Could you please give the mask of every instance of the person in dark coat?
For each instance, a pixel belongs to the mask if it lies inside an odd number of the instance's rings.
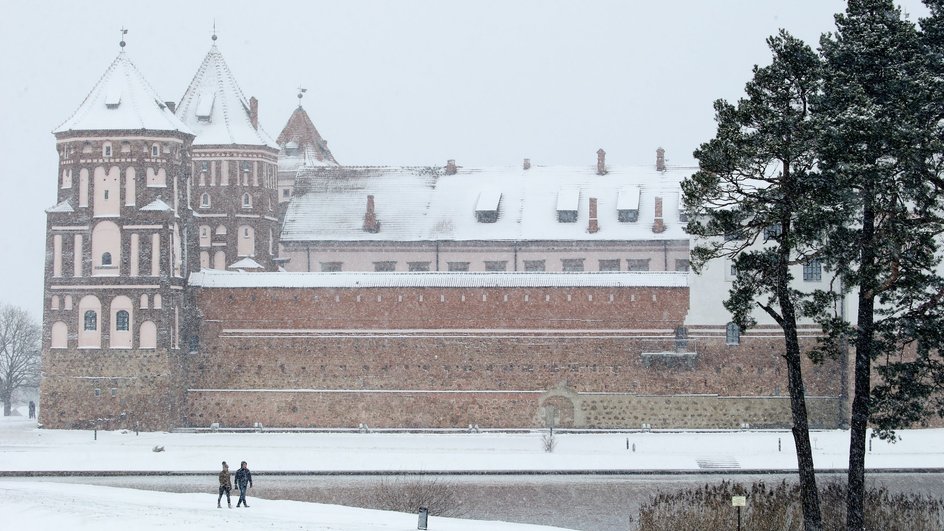
[[[248,504],[246,500],[246,494],[247,488],[252,488],[252,477],[246,461],[242,461],[240,469],[235,473],[235,481],[240,493],[236,508],[240,507],[240,504],[248,508]]]
[[[31,419],[35,418],[36,408],[36,404],[32,401],[30,401],[28,406],[29,418]]]
[[[232,486],[230,476],[229,469],[227,464],[224,460],[222,463],[222,469],[219,475],[219,485],[218,508],[221,508],[221,500],[224,493],[226,494],[227,502],[229,508],[232,508],[230,494]]]

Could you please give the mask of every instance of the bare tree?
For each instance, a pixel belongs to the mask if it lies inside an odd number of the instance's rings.
[[[41,326],[30,317],[26,311],[18,307],[3,304],[0,308],[0,399],[3,403],[3,416],[10,416],[12,407],[12,396],[15,390],[21,387],[38,383],[40,371],[41,333]]]

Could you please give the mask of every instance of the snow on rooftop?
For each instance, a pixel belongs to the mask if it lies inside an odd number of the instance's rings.
[[[688,287],[688,274],[684,272],[581,272],[577,273],[447,272],[343,272],[333,273],[311,272],[291,272],[243,273],[214,270],[206,270],[190,274],[190,285],[206,288],[333,288],[414,287],[439,288],[444,287],[458,288],[475,287],[481,288],[497,287]]]
[[[54,206],[47,209],[46,210],[47,213],[71,213],[75,211],[71,205],[70,200],[67,199]]]
[[[160,199],[155,199],[154,201],[140,209],[142,211],[171,211],[172,209],[169,205]]]
[[[228,269],[264,269],[261,265],[250,257],[245,257],[240,260],[228,266]]]
[[[122,50],[71,117],[61,124],[54,132],[102,130],[130,130],[177,131],[192,134],[191,130],[174,115],[127,56],[126,52]]]
[[[462,241],[478,240],[493,241],[525,240],[602,241],[680,240],[688,238],[678,217],[679,182],[694,172],[694,168],[673,168],[661,173],[653,167],[614,167],[605,175],[597,175],[594,167],[557,167],[533,166],[527,170],[516,167],[472,169],[462,168],[454,175],[446,175],[439,167],[359,167],[312,168],[298,172],[295,194],[287,209],[281,239],[283,243],[318,241],[427,241],[443,239]],[[621,191],[638,190],[638,221],[618,222],[618,205]],[[479,198],[484,191],[501,198],[495,223],[481,223],[476,216]],[[374,195],[376,214],[381,226],[379,233],[363,232],[363,222],[367,195]],[[655,197],[663,197],[663,212],[667,230],[662,233],[652,233]],[[597,198],[600,229],[596,234],[587,232],[589,197]],[[557,211],[561,206],[578,211],[576,224],[558,222]],[[566,204],[560,203],[562,189],[568,198]]]
[[[218,48],[214,43],[184,94],[177,108],[177,116],[192,129],[196,132],[194,146],[207,145],[232,145],[264,146],[278,150],[278,144],[260,127],[253,127],[250,115],[249,104]]]

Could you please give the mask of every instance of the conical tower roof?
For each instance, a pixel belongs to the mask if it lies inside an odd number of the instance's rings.
[[[108,68],[73,115],[52,132],[57,133],[72,131],[128,130],[178,131],[191,134],[194,133],[168,108],[122,49],[117,57]]]
[[[304,158],[304,165],[310,166],[321,165],[337,165],[337,162],[328,148],[327,143],[321,136],[303,107],[299,105],[290,117],[276,141],[287,155],[290,151],[298,154],[299,159]],[[287,150],[288,143],[294,144]]]
[[[227,145],[231,144],[261,146],[278,149],[278,144],[257,124],[253,125],[249,104],[238,85],[216,44],[214,35],[214,42],[177,107],[177,116],[197,133],[193,145]]]

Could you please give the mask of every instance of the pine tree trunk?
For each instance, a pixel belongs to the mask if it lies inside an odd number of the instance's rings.
[[[805,399],[805,388],[803,383],[801,363],[801,353],[798,338],[795,308],[790,293],[788,269],[789,259],[789,246],[783,245],[780,252],[779,277],[777,284],[777,296],[780,302],[785,343],[785,358],[788,375],[788,386],[793,424],[792,434],[794,438],[797,458],[805,531],[820,531],[823,527],[809,433],[808,417]],[[789,234],[790,222],[788,218],[781,223],[785,234]]]
[[[850,425],[850,443],[847,485],[847,529],[851,531],[865,530],[864,510],[865,472],[864,468],[866,437],[869,415],[869,402],[871,390],[870,368],[872,356],[874,313],[874,293],[871,282],[861,282],[859,291],[853,396]],[[862,278],[873,278],[875,255],[873,248],[874,242],[874,212],[872,208],[871,187],[865,187],[865,206],[863,210],[863,223],[860,243],[861,263]]]

